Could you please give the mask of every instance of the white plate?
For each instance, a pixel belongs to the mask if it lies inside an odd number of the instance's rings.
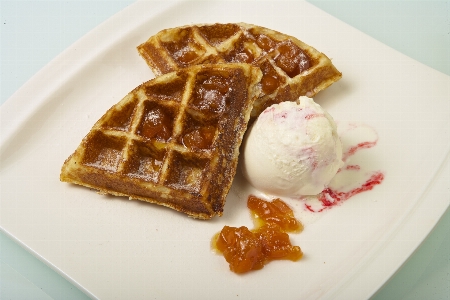
[[[401,265],[435,225],[449,204],[449,162],[450,78],[406,57],[304,2],[249,2],[211,2],[138,2],[110,19],[77,42],[36,75],[0,108],[1,133],[0,164],[0,224],[2,229],[94,297],[105,299],[178,298],[215,299],[246,298],[273,299],[277,294],[287,299],[312,298],[352,299],[370,297]],[[193,23],[238,22],[253,23],[293,35],[327,54],[344,74],[343,79],[317,96],[315,100],[328,110],[338,122],[365,122],[377,131],[379,139],[376,147],[362,151],[361,161],[385,173],[385,181],[371,191],[360,194],[307,222],[303,233],[291,236],[294,243],[302,247],[306,257],[295,263],[285,261],[269,263],[263,270],[241,276],[231,273],[223,258],[210,251],[210,237],[224,226],[252,225],[245,203],[248,186],[238,175],[227,200],[224,216],[210,221],[197,221],[163,207],[99,195],[87,189],[59,182],[60,167],[98,118],[111,106],[137,85],[154,76],[137,53],[136,46],[161,29]],[[301,217],[302,203],[289,201]]]

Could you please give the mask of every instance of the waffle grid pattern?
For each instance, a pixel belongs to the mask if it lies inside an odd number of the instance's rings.
[[[258,67],[262,70],[263,76],[259,84],[261,92],[252,112],[252,118],[256,117],[267,107],[275,103],[289,100],[293,101],[304,95],[312,97],[318,92],[341,78],[341,74],[332,64],[328,57],[294,37],[283,34],[270,29],[244,23],[234,24],[210,24],[186,26],[162,30],[142,44],[138,46],[138,51],[156,75],[162,74],[192,65],[207,63],[248,63]]]
[[[259,70],[243,64],[193,66],[178,72],[173,72],[156,78],[138,87],[112,108],[97,122],[76,151],[63,166],[62,179],[98,189],[102,192],[117,195],[128,195],[132,198],[158,203],[177,209],[198,218],[209,218],[215,214],[221,214],[226,195],[235,173],[239,145],[246,127],[254,98],[257,94],[255,86],[261,75]]]

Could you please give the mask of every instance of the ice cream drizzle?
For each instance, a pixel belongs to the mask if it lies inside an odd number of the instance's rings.
[[[313,212],[321,212],[335,206],[340,204],[355,195],[363,192],[371,190],[377,185],[381,184],[384,179],[384,174],[380,171],[365,171],[364,165],[358,164],[350,164],[349,162],[353,156],[361,150],[371,148],[377,145],[378,140],[378,136],[375,130],[369,126],[364,124],[359,124],[351,123],[349,124],[338,124],[338,129],[345,151],[343,155],[344,166],[338,172],[328,187],[323,190],[320,194],[314,197],[307,197],[303,198],[306,210]],[[363,172],[363,176],[368,179],[361,181],[357,186],[348,187],[353,184],[344,173],[348,171],[351,172]],[[359,140],[363,136],[365,140]]]

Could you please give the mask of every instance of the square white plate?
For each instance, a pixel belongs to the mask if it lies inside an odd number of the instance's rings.
[[[202,2],[143,2],[132,5],[92,31],[64,52],[36,75],[0,108],[1,133],[0,164],[0,225],[2,229],[94,297],[105,299],[178,298],[216,299],[247,298],[272,299],[277,296],[291,299],[324,297],[345,299],[369,297],[393,274],[432,229],[449,204],[450,78],[399,53],[304,2]],[[295,36],[327,54],[343,75],[343,79],[314,98],[340,122],[363,122],[376,130],[379,138],[377,146],[365,152],[361,159],[386,174],[384,182],[370,191],[351,198],[342,205],[320,214],[299,235],[291,235],[292,242],[301,246],[306,257],[295,263],[285,261],[269,263],[263,270],[240,276],[230,272],[224,258],[213,254],[210,248],[210,238],[224,226],[253,226],[246,207],[247,185],[238,175],[227,200],[224,216],[210,221],[198,221],[162,207],[124,199],[99,195],[87,189],[59,182],[60,167],[100,116],[138,84],[155,77],[134,48],[161,29],[195,23],[212,23],[216,22],[247,22],[274,29]],[[302,203],[289,202],[301,216]]]

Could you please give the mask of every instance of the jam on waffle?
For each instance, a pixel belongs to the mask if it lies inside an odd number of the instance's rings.
[[[192,25],[162,30],[137,47],[138,51],[156,75],[159,75],[193,65],[208,63],[247,63],[260,68],[263,74],[261,81],[258,83],[261,93],[255,103],[250,117],[255,118],[268,106],[283,101],[295,101],[301,96],[313,97],[317,93],[340,79],[342,75],[335,67],[327,56],[294,37],[267,28],[245,23],[235,23],[217,24],[206,24]]]
[[[216,215],[222,215],[224,203],[236,171],[239,149],[250,115],[253,103],[259,93],[258,83],[262,75],[259,69],[248,64],[234,63],[236,64],[213,64],[195,65],[162,75],[137,87],[104,114],[95,124],[72,155],[65,162],[62,168],[60,177],[61,181],[73,183],[95,189],[101,193],[122,196],[163,205],[185,213],[195,218],[208,219]]]

